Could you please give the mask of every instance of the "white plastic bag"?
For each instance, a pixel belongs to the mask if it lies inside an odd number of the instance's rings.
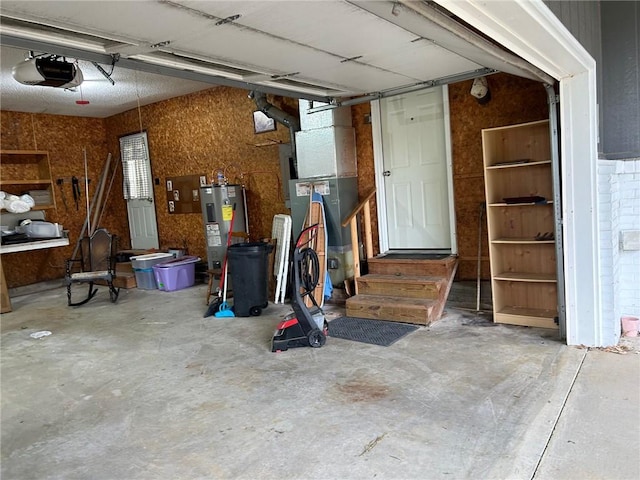
[[[27,194],[24,194],[19,197],[19,198],[28,205],[30,209],[34,207],[35,205],[35,201],[31,196]]]
[[[31,208],[27,203],[23,201],[16,197],[18,199],[16,200],[5,201],[5,206],[6,210],[12,213],[23,213],[28,212]]]

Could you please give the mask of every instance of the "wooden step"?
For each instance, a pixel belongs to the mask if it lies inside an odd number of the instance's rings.
[[[368,259],[368,273],[372,274],[393,275],[426,276],[449,276],[457,263],[457,258],[454,256],[450,256],[440,260],[418,259],[399,259],[391,257],[379,257]]]
[[[426,326],[435,320],[433,316],[436,301],[429,299],[423,299],[405,298],[390,296],[368,295],[359,294],[348,299],[346,303],[346,316],[384,320],[415,324]]]
[[[389,296],[408,298],[431,299],[438,299],[442,289],[446,287],[446,279],[443,277],[421,276],[368,274],[357,279],[359,294]]]
[[[439,260],[403,259],[370,259],[370,269],[370,273],[357,279],[358,295],[346,300],[346,314],[349,316],[417,324],[426,326],[440,319],[450,290],[457,267],[457,257],[452,256]],[[441,274],[418,275],[416,271],[444,272]],[[391,274],[380,273],[380,269]],[[373,260],[373,270],[371,266],[371,260]]]

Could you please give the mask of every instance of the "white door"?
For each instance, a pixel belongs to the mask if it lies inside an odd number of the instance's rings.
[[[448,125],[442,86],[379,100],[380,137],[382,162],[376,161],[382,172],[377,173],[379,193],[385,207],[381,213],[387,217],[381,223],[381,227],[386,229],[388,249],[435,249],[448,251],[452,249],[451,175],[448,151]]]
[[[123,189],[127,204],[127,208],[131,242],[131,249],[146,249],[159,248],[155,207],[153,192],[153,184],[146,132],[120,137],[120,145],[123,169],[124,184]]]
[[[159,248],[159,244],[154,202],[151,200],[136,200],[132,199],[127,201],[127,207],[131,244],[131,249],[155,249]]]

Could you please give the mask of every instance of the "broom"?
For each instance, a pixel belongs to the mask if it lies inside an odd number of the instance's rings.
[[[223,298],[218,310],[214,315],[214,316],[218,318],[227,317],[236,317],[233,311],[227,302],[228,272],[228,264],[229,248],[231,244],[231,239],[233,231],[234,220],[235,216],[235,205],[234,203],[230,224],[230,228],[228,233],[227,246],[227,250],[225,254],[224,268],[224,277]]]

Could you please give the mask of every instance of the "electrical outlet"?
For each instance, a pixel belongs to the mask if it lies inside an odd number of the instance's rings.
[[[640,250],[640,230],[629,230],[620,232],[620,246],[621,250],[626,251],[635,251]]]

